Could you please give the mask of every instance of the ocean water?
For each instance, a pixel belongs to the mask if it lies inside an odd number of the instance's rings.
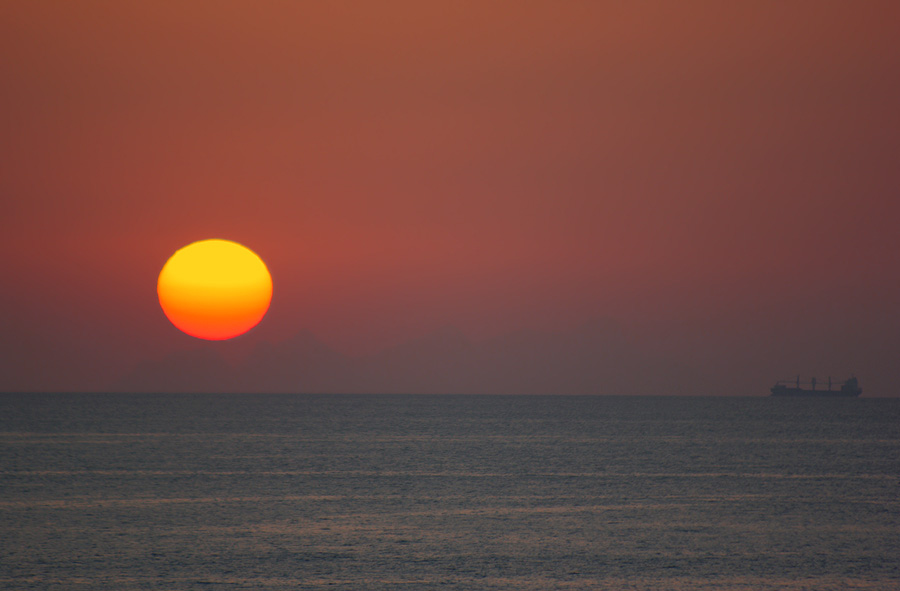
[[[830,399],[614,397],[0,394],[0,588],[55,590],[688,590],[900,590],[900,399]]]

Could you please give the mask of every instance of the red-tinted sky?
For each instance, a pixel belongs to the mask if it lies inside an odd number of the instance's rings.
[[[188,242],[214,236],[252,247],[269,265],[275,285],[272,309],[260,326],[232,348],[281,341],[305,329],[344,352],[366,354],[450,325],[477,340],[523,329],[566,332],[596,318],[610,318],[641,348],[716,372],[741,376],[744,393],[789,373],[855,373],[881,395],[900,394],[900,237],[900,5],[895,2],[753,2],[277,2],[5,3],[0,10],[0,175],[4,368],[0,388],[99,388],[137,363],[199,345],[170,326],[156,303],[155,278],[168,256]]]

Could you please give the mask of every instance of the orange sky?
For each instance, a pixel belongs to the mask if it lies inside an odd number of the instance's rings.
[[[276,287],[269,315],[239,346],[281,341],[305,329],[346,353],[367,354],[449,325],[478,340],[522,329],[569,331],[594,318],[609,318],[645,349],[692,359],[708,370],[758,379],[763,392],[778,371],[856,373],[887,395],[900,393],[894,360],[900,357],[900,194],[900,23],[896,2],[861,3],[703,2],[395,2],[347,3],[146,2],[6,3],[0,10],[0,176],[5,363],[0,389],[102,388],[137,363],[198,346],[170,326],[156,303],[155,277],[173,251],[195,240],[219,236],[249,245],[268,263]]]

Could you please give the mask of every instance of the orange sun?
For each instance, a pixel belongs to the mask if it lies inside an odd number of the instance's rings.
[[[166,316],[178,329],[194,337],[211,340],[224,340],[243,334],[258,324],[269,308],[272,294],[272,280],[265,264],[253,251],[235,242],[216,239],[193,242],[174,253],[164,265],[158,280],[158,295],[160,304]]]

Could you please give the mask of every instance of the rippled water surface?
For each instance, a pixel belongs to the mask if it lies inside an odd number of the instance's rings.
[[[900,400],[853,399],[386,396],[154,395],[0,394],[0,587],[9,589],[88,590],[387,590],[582,590],[826,590],[900,589]]]

